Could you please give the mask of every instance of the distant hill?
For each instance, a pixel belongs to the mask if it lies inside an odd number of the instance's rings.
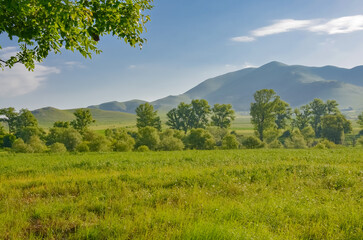
[[[90,109],[91,113],[93,117],[97,122],[91,125],[94,127],[107,126],[120,126],[135,125],[136,121],[136,116],[133,114],[126,113],[114,111],[107,111],[99,109]],[[60,110],[55,108],[49,107],[39,109],[32,111],[33,115],[36,117],[41,127],[51,127],[55,121],[70,121],[75,119],[73,112],[77,109],[64,110]]]
[[[249,110],[250,104],[253,100],[253,94],[258,90],[265,88],[275,90],[279,96],[293,107],[297,107],[305,104],[311,101],[315,98],[320,98],[324,100],[333,99],[337,100],[341,109],[363,110],[363,66],[359,66],[351,69],[340,68],[332,66],[318,67],[309,67],[297,65],[288,65],[278,62],[271,62],[258,68],[248,68],[222,75],[205,81],[181,95],[174,96],[170,96],[151,102],[160,111],[166,111],[176,106],[181,102],[189,102],[193,99],[205,99],[212,105],[216,103],[228,103],[232,104],[234,109],[241,112]],[[138,100],[134,100],[129,102],[113,102],[89,107],[100,109],[134,113],[135,108],[144,101]]]

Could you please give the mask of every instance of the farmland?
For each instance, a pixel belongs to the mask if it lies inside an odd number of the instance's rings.
[[[310,149],[306,150],[284,149],[235,150],[131,153],[43,154],[22,154],[0,153],[0,239],[363,239],[363,150],[358,148],[342,148],[330,150]]]

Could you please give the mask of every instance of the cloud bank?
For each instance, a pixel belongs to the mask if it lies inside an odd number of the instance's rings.
[[[0,69],[0,97],[4,98],[8,97],[12,97],[26,94],[31,92],[35,90],[40,86],[42,82],[46,81],[48,76],[51,74],[61,73],[59,69],[54,67],[48,67],[38,64],[36,66],[34,72],[29,72],[22,64],[16,64],[13,68],[2,71]]]
[[[363,15],[357,15],[355,16],[349,16],[327,20],[318,19],[304,20],[287,19],[277,20],[274,24],[259,28],[252,31],[249,36],[245,36],[235,37],[231,38],[231,41],[238,42],[251,42],[255,40],[260,37],[294,31],[298,30],[312,32],[322,34],[327,34],[331,35],[336,34],[345,34],[363,30]]]

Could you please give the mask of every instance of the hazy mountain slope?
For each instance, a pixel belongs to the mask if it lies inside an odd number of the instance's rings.
[[[108,111],[97,109],[90,109],[92,115],[96,122],[93,126],[108,125],[134,125],[136,121],[136,115],[132,114],[114,111]],[[70,121],[75,119],[73,113],[76,109],[66,110],[61,110],[54,108],[48,107],[32,111],[33,114],[37,119],[41,127],[51,127],[55,121]]]
[[[351,69],[338,68],[333,66],[317,67],[309,67],[297,65],[288,65],[278,62],[272,62],[257,68],[248,68],[209,79],[205,81],[181,95],[175,96],[170,96],[151,102],[160,111],[166,111],[176,106],[181,102],[189,102],[193,99],[205,98],[212,105],[216,103],[231,103],[236,111],[248,111],[253,98],[253,94],[258,90],[265,88],[270,89],[274,89],[280,97],[294,107],[300,106],[309,102],[316,98],[320,98],[324,100],[333,99],[337,100],[341,108],[352,108],[356,110],[363,110],[363,66],[359,66]],[[106,109],[99,105],[101,109]]]
[[[130,100],[132,101],[122,102],[116,102],[118,101],[109,102],[98,105],[89,106],[88,108],[93,109],[100,109],[104,110],[113,111],[125,112],[134,114],[135,113],[135,109],[141,104],[147,103],[145,102],[147,101],[137,100]]]

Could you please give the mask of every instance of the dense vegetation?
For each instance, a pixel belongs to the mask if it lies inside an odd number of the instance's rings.
[[[124,128],[106,129],[103,135],[91,130],[89,126],[95,122],[89,109],[79,109],[73,112],[75,119],[71,121],[57,121],[47,130],[40,128],[36,119],[29,110],[23,109],[18,113],[14,108],[0,109],[0,121],[4,122],[7,129],[0,125],[0,147],[17,153],[64,152],[68,151],[76,152],[143,151],[155,150],[170,151],[188,149],[207,149],[270,148],[333,148],[343,144],[354,146],[358,144],[363,145],[363,130],[356,135],[350,134],[352,130],[351,122],[342,115],[338,108],[338,102],[329,99],[326,103],[319,99],[315,99],[310,103],[293,111],[287,103],[280,99],[273,90],[264,89],[256,92],[254,96],[255,102],[251,103],[251,122],[254,127],[256,136],[246,136],[230,129],[232,123],[235,118],[235,114],[230,104],[215,104],[212,108],[205,99],[193,100],[190,104],[182,103],[167,113],[166,125],[167,129],[162,130],[162,121],[150,103],[141,104],[136,110],[136,124],[137,130]],[[362,114],[358,118],[357,123],[362,126]],[[344,137],[350,133],[348,140]]]
[[[6,153],[0,154],[0,239],[363,239],[362,181],[363,149],[357,149],[313,150],[278,150],[274,149],[252,150],[157,152],[144,153],[70,154],[16,154]]]

